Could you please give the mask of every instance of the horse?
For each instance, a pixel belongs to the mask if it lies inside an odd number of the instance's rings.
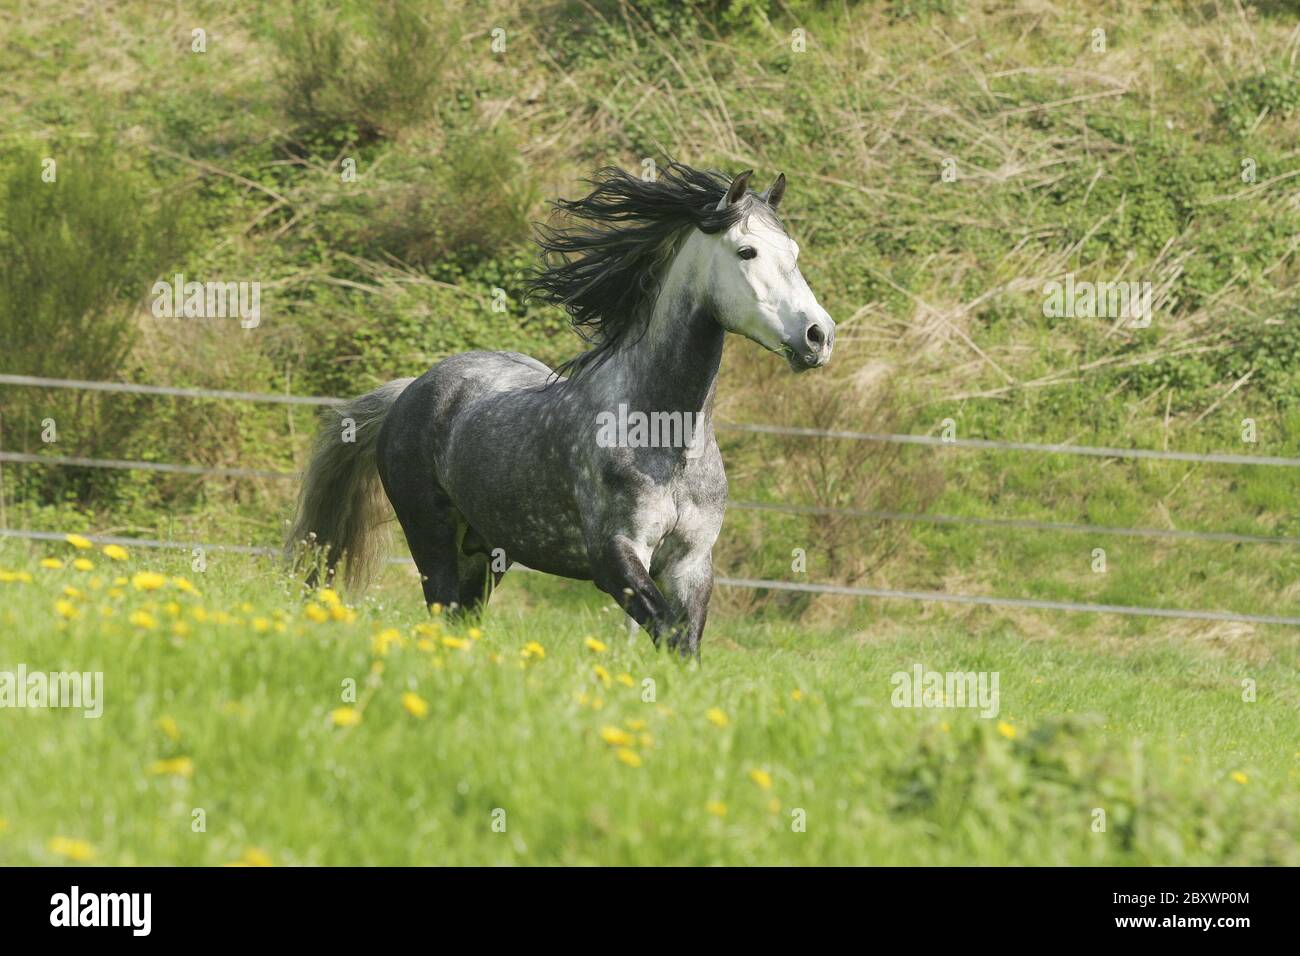
[[[421,577],[425,603],[468,615],[482,607],[511,564],[595,584],[648,632],[654,642],[698,658],[713,585],[712,549],[723,522],[728,486],[711,419],[725,334],[731,331],[785,357],[793,372],[825,367],[832,354],[836,326],[798,270],[799,247],[776,214],[787,184],[783,173],[761,195],[747,189],[753,170],[732,177],[672,162],[652,181],[606,166],[587,180],[589,195],[552,203],[564,222],[537,227],[542,261],[527,283],[528,296],[563,308],[588,349],[555,369],[518,352],[476,351],[450,355],[417,378],[396,379],[345,404],[327,409],[313,445],[287,547],[292,552],[309,541],[318,555],[307,585],[314,587],[322,566],[330,581],[341,562],[348,587],[363,587],[379,555],[377,532],[392,506]]]

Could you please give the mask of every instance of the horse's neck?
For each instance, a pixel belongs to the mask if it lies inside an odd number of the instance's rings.
[[[644,335],[614,356],[600,368],[605,384],[603,397],[614,402],[626,402],[630,411],[691,413],[697,430],[712,430],[711,417],[723,347],[724,330],[689,291],[676,269],[671,269],[655,303]]]

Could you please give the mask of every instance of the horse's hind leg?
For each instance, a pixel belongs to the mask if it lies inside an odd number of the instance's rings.
[[[460,601],[461,593],[457,549],[457,525],[454,511],[449,500],[438,488],[429,486],[427,479],[416,482],[394,481],[391,485],[385,481],[385,489],[394,509],[421,577],[426,607],[436,603],[448,608]]]
[[[465,613],[473,613],[488,602],[492,592],[504,575],[504,570],[496,570],[492,567],[496,559],[480,553],[461,556],[459,572],[460,576],[460,604]]]

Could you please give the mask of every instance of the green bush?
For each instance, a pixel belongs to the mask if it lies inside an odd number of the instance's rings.
[[[1285,67],[1274,71],[1262,73],[1233,82],[1225,93],[1215,99],[1218,119],[1234,136],[1243,137],[1250,133],[1262,113],[1286,116],[1300,106],[1300,72]]]
[[[453,131],[441,151],[432,157],[422,152],[389,154],[381,170],[361,182],[320,214],[321,225],[331,245],[367,259],[398,262],[427,271],[446,281],[455,281],[464,271],[528,240],[531,214],[539,199],[537,187],[521,163],[515,140],[508,130],[471,127]]]
[[[4,342],[6,372],[94,379],[113,378],[137,339],[134,311],[147,296],[152,283],[184,251],[190,234],[179,199],[158,191],[158,184],[142,173],[128,169],[103,138],[87,148],[72,151],[19,149],[0,160],[0,262],[0,337]],[[44,181],[43,172],[52,159],[53,182]]]
[[[388,0],[355,5],[337,0],[295,0],[289,23],[274,33],[281,60],[278,72],[290,118],[300,125],[300,134],[333,143],[374,140],[431,117],[444,89],[445,74],[451,59],[447,52],[459,39],[458,19],[453,3]]]

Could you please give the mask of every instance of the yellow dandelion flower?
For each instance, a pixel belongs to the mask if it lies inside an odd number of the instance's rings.
[[[56,601],[54,607],[57,614],[61,617],[68,620],[73,620],[79,617],[80,613],[72,602],[64,599]]]
[[[528,641],[521,650],[521,655],[526,659],[530,658],[543,659],[546,653],[544,647],[536,641]]]
[[[93,543],[87,538],[78,534],[67,534],[64,539],[68,543],[78,550],[88,550],[93,548]]]
[[[644,730],[647,725],[645,720],[637,718],[626,720],[626,725],[628,729],[635,732]]]
[[[64,563],[62,560],[55,558],[45,558],[40,560],[39,566],[46,569],[57,570],[64,568]]]
[[[729,719],[726,713],[718,707],[712,707],[707,710],[705,715],[709,722],[720,728],[726,727],[729,723]]]
[[[248,848],[238,860],[225,865],[232,867],[272,867],[273,863],[270,856],[263,850],[259,848]]]
[[[601,665],[597,665],[593,668],[593,672],[596,678],[603,684],[607,686],[611,683],[611,677],[608,671]]]
[[[259,634],[268,632],[271,628],[271,621],[264,617],[255,617],[251,622],[254,632]]]
[[[128,619],[130,623],[142,629],[151,630],[157,627],[157,620],[152,615],[145,611],[140,610],[132,613]]]
[[[328,610],[332,620],[350,623],[356,619],[356,612],[352,609],[344,605],[331,605]]]
[[[194,585],[187,579],[181,576],[172,576],[171,581],[172,585],[179,590],[187,594],[197,595],[198,592]]]
[[[95,849],[88,841],[60,836],[55,836],[49,843],[50,851],[58,855],[77,862],[85,862],[95,858]]]
[[[633,740],[630,734],[620,728],[612,726],[604,726],[599,732],[601,739],[608,745],[619,747],[628,747],[632,745]]]
[[[344,706],[337,708],[331,712],[331,719],[334,725],[340,727],[350,727],[359,724],[361,720],[361,713],[356,708]]]
[[[76,570],[82,572],[88,572],[93,570],[95,565],[90,559],[79,557],[72,561],[72,567]]]
[[[710,814],[717,817],[726,817],[728,810],[727,806],[724,802],[716,800],[710,800],[705,805],[705,810]]]
[[[587,637],[584,641],[585,647],[593,653],[604,653],[607,649],[607,645],[598,639],[591,637]]]
[[[429,605],[429,610],[431,614],[436,616],[441,614],[443,610],[443,606],[438,602],[434,602]]]
[[[791,700],[798,702],[803,700],[804,696],[803,692],[800,688],[795,688],[790,693]]]
[[[628,687],[632,687],[635,686],[634,678],[629,674],[625,672],[618,675],[615,679],[621,684]]]
[[[642,758],[633,750],[626,748],[620,748],[615,751],[615,755],[618,760],[628,766],[634,768],[642,766]]]
[[[119,561],[126,561],[129,557],[127,550],[121,546],[116,544],[104,545],[100,552],[112,560]]]
[[[371,643],[373,653],[380,656],[387,656],[394,646],[400,647],[405,643],[400,631],[395,628],[387,628],[372,636]]]
[[[340,605],[342,602],[340,597],[334,589],[330,588],[322,588],[317,593],[317,600],[322,604],[328,607]]]
[[[652,735],[646,732],[639,733],[638,742],[641,747],[647,749],[652,749],[654,746],[654,739]]]
[[[996,727],[999,734],[1010,740],[1014,740],[1017,735],[1017,729],[1012,725],[1005,721],[998,721]]]
[[[158,719],[156,725],[161,732],[167,737],[174,742],[179,741],[180,737],[180,732],[179,727],[175,719],[169,715],[164,715]]]
[[[1240,785],[1244,785],[1248,783],[1248,777],[1243,771],[1233,771],[1230,776],[1232,780]]]
[[[82,592],[76,588],[71,586],[66,586],[62,589],[62,593],[67,597],[71,599],[78,599],[82,597]]]
[[[463,649],[470,646],[470,642],[466,639],[448,635],[441,638],[441,645],[450,649]]]
[[[413,692],[407,692],[402,695],[402,704],[405,710],[411,715],[418,718],[423,718],[427,716],[429,711],[429,706],[426,700],[419,695]]]
[[[304,609],[305,616],[312,621],[318,623],[322,623],[329,620],[329,614],[324,608],[315,603],[308,603]]]
[[[773,779],[770,773],[762,769],[756,768],[749,772],[750,779],[763,790],[770,790],[773,784]]]
[[[196,622],[201,623],[205,623],[208,619],[209,615],[206,609],[200,606],[198,606],[191,609],[191,615]]]
[[[183,638],[189,636],[191,632],[191,627],[185,620],[175,620],[171,626],[171,632],[174,636]]]
[[[472,640],[476,641],[482,639],[483,633],[481,629],[477,627],[471,627],[467,632],[468,637]]]
[[[112,584],[115,588],[123,588],[129,584],[129,579],[124,576],[118,576],[113,579]]]
[[[188,779],[193,776],[194,770],[193,760],[186,756],[178,757],[154,761],[149,768],[149,774],[163,776],[176,776]]]
[[[131,583],[134,588],[139,591],[151,591],[161,589],[167,582],[167,577],[156,572],[140,571],[132,576]]]
[[[422,637],[417,640],[416,645],[417,649],[422,652],[429,653],[436,652],[438,646],[431,638]]]

